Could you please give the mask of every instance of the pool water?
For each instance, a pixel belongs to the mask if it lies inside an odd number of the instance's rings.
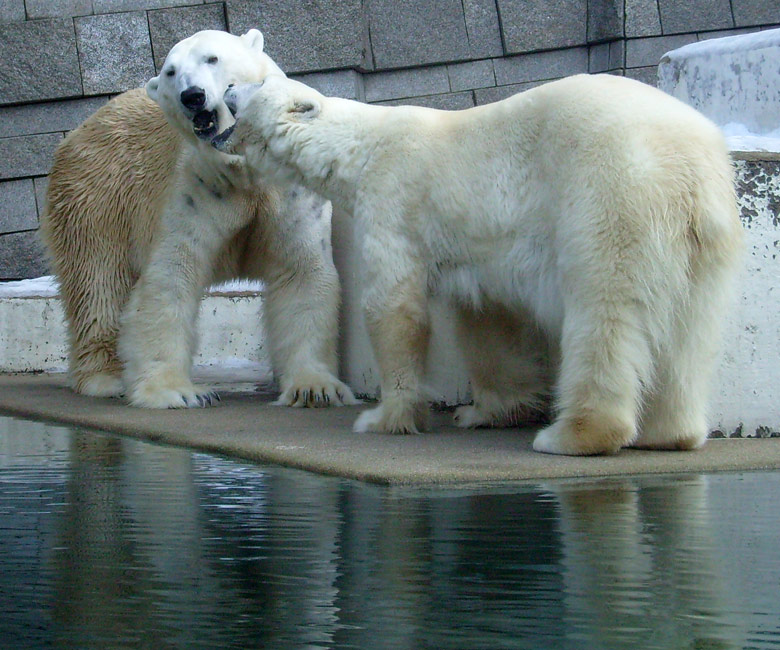
[[[626,478],[462,489],[381,487],[275,467],[261,466],[94,432],[0,417],[0,646],[7,648],[156,648],[561,649],[780,648],[780,472],[768,472]]]

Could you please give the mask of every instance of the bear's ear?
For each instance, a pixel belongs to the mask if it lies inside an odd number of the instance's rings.
[[[315,99],[299,99],[294,101],[293,105],[289,112],[295,116],[300,118],[309,119],[316,117],[320,112],[321,108],[320,103]]]
[[[158,98],[159,76],[157,76],[149,80],[145,86],[147,94],[152,100],[157,101]]]
[[[240,37],[246,44],[248,48],[262,52],[264,45],[264,38],[262,33],[256,29],[251,29]]]

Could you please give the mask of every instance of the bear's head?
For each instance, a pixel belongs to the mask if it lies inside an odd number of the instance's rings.
[[[212,30],[201,31],[175,45],[169,52],[158,76],[148,81],[146,88],[148,95],[159,104],[171,124],[186,136],[194,135],[201,140],[207,140],[233,123],[233,117],[224,102],[223,95],[230,85],[262,81],[269,73],[284,77],[283,72],[263,50],[264,40],[261,31],[253,29],[240,37],[225,32]]]
[[[299,130],[316,120],[322,109],[323,95],[302,83],[278,75],[269,75],[263,82],[236,85],[226,90],[224,97],[225,103],[236,118],[236,122],[212,139],[212,143],[220,152],[245,156],[250,166],[257,171],[286,181],[295,180],[295,174],[291,164],[293,143],[294,138],[287,137],[292,131]]]

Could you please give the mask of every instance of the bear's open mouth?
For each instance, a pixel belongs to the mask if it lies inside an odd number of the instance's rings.
[[[195,135],[201,139],[209,139],[217,133],[218,129],[218,118],[217,111],[213,110],[203,110],[194,114],[192,118],[193,128]]]

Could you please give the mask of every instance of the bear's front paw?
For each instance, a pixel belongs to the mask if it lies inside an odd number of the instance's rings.
[[[197,386],[188,382],[173,386],[164,386],[150,382],[134,385],[128,393],[128,401],[133,406],[144,408],[169,409],[192,408],[203,408],[215,405],[221,400],[218,394],[213,390],[204,386]]]
[[[327,372],[306,371],[298,373],[293,379],[290,385],[283,390],[280,396],[273,404],[282,406],[319,408],[321,407],[351,405],[362,403],[355,398],[350,388],[331,374]]]

